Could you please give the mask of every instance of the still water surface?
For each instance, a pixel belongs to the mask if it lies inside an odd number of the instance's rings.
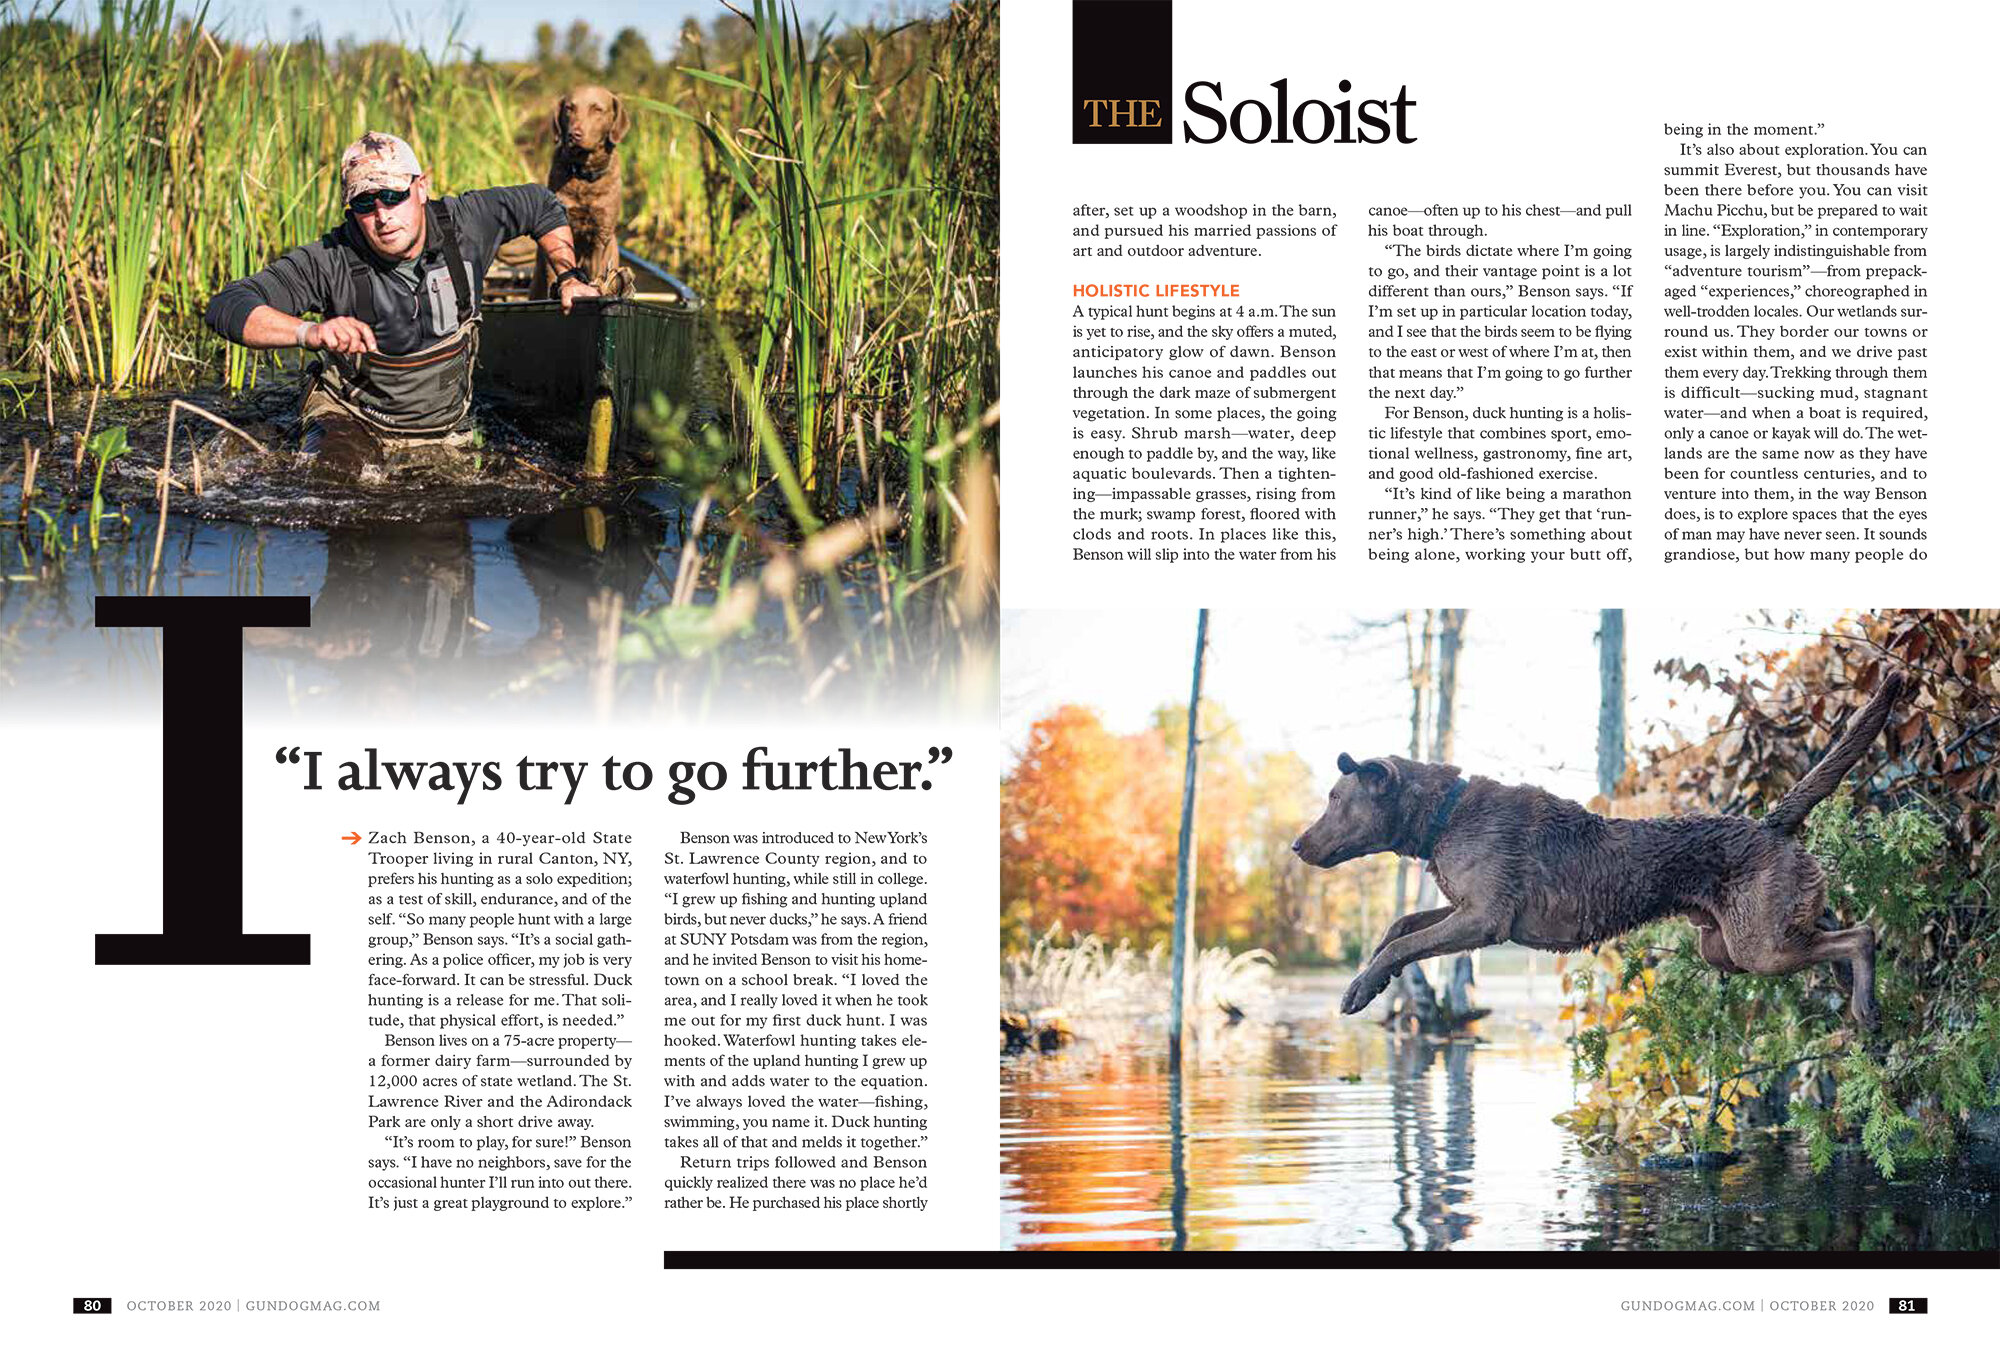
[[[1310,975],[1280,979],[1271,1006],[1239,1025],[1204,1031],[1176,1088],[1157,1027],[1103,1025],[1071,1051],[1001,1061],[1002,1241],[1013,1248],[1229,1249],[1991,1249],[2000,1243],[2000,1173],[1975,1163],[1886,1183],[1863,1160],[1848,1156],[1816,1178],[1790,1136],[1758,1136],[1741,1162],[1717,1172],[1664,1171],[1584,1156],[1552,1116],[1574,1103],[1567,1051],[1553,1032],[1521,1021],[1488,1022],[1488,1043],[1440,1045],[1393,1037],[1371,1022],[1337,1016],[1338,978]]]

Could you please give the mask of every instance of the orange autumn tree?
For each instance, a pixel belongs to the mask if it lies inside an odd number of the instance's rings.
[[[1146,946],[1169,937],[1185,753],[1185,707],[1161,706],[1138,733],[1120,734],[1107,730],[1094,710],[1065,705],[1036,722],[1002,786],[1001,843],[1003,947],[1020,950],[1055,922],[1070,936],[1087,934]],[[1331,933],[1326,877],[1291,858],[1289,843],[1317,809],[1311,773],[1295,754],[1248,755],[1234,723],[1221,707],[1204,701],[1200,722],[1203,738],[1197,811],[1195,927],[1198,944],[1274,948],[1301,959],[1319,958],[1319,937]]]
[[[1155,730],[1121,736],[1106,729],[1096,711],[1068,704],[1035,722],[1017,763],[1003,780],[1001,803],[1001,885],[1008,943],[1014,946],[1059,921],[1067,932],[1146,942],[1165,932],[1172,895],[1160,896],[1159,879],[1172,879],[1176,802],[1165,742]]]

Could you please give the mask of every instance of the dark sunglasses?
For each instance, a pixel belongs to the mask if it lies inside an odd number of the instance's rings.
[[[353,215],[364,216],[373,212],[378,204],[391,208],[401,205],[410,195],[410,189],[394,190],[385,188],[358,194],[347,203],[347,210]]]

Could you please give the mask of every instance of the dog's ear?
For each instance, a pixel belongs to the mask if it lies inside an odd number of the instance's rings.
[[[613,122],[607,137],[608,145],[615,148],[629,133],[631,125],[631,116],[624,106],[621,99],[615,93],[611,95]]]
[[[565,141],[567,133],[566,116],[567,95],[559,95],[555,103],[551,121],[551,135],[559,145]]]
[[[1373,794],[1380,795],[1390,791],[1396,784],[1399,770],[1386,758],[1375,758],[1358,764],[1345,754],[1341,754],[1339,764],[1343,773],[1358,775],[1365,789]]]

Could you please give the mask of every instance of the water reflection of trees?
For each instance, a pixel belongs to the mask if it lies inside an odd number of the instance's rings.
[[[1339,1031],[1334,1039],[1303,1039],[1289,1028],[1251,1023],[1194,1043],[1183,1077],[1175,1079],[1160,1055],[1138,1047],[1096,1046],[1051,1060],[1027,1055],[1006,1069],[1003,1167],[1012,1182],[1026,1245],[1180,1249],[1233,1247],[1249,1240],[1281,1246],[1447,1248],[1467,1238],[1474,1224],[1468,1179],[1474,1163],[1472,1047],[1392,1038],[1373,1028]],[[1368,1171],[1368,1162],[1393,1163],[1393,1176]],[[1344,1076],[1365,1079],[1350,1092]],[[1380,1095],[1369,1114],[1355,1112]]]
[[[1167,1233],[1158,1197],[1171,1177],[1168,1092],[1163,1054],[1092,1041],[1053,1059],[1032,1054],[1003,1064],[1003,1165],[1027,1211],[1033,1245],[1151,1250],[1160,1247]]]
[[[1960,1166],[1947,1177],[1884,1185],[1864,1160],[1846,1155],[1819,1177],[1788,1143],[1768,1143],[1722,1173],[1648,1171],[1565,1155],[1558,1130],[1524,1140],[1523,1129],[1547,1125],[1533,1110],[1510,1106],[1521,1088],[1555,1112],[1569,1086],[1559,1061],[1503,1048],[1396,1038],[1371,1025],[1313,1016],[1286,1024],[1251,1020],[1192,1041],[1177,1099],[1157,1024],[1108,1023],[1067,1054],[1009,1059],[1002,1068],[1002,1168],[1015,1245],[1159,1250],[1243,1247],[1430,1250],[1499,1245],[1619,1249],[1990,1250],[2000,1241],[1993,1171]],[[1487,1060],[1487,1115],[1479,1118],[1474,1071]]]
[[[1440,1046],[1416,1036],[1394,1039],[1391,1104],[1398,1206],[1391,1220],[1408,1250],[1444,1250],[1464,1239],[1475,1220],[1457,1207],[1469,1199],[1464,1183],[1473,1163],[1472,1044],[1463,1040]],[[1433,1086],[1427,1074],[1441,1061],[1445,1087],[1445,1109],[1442,1127],[1435,1123]]]

